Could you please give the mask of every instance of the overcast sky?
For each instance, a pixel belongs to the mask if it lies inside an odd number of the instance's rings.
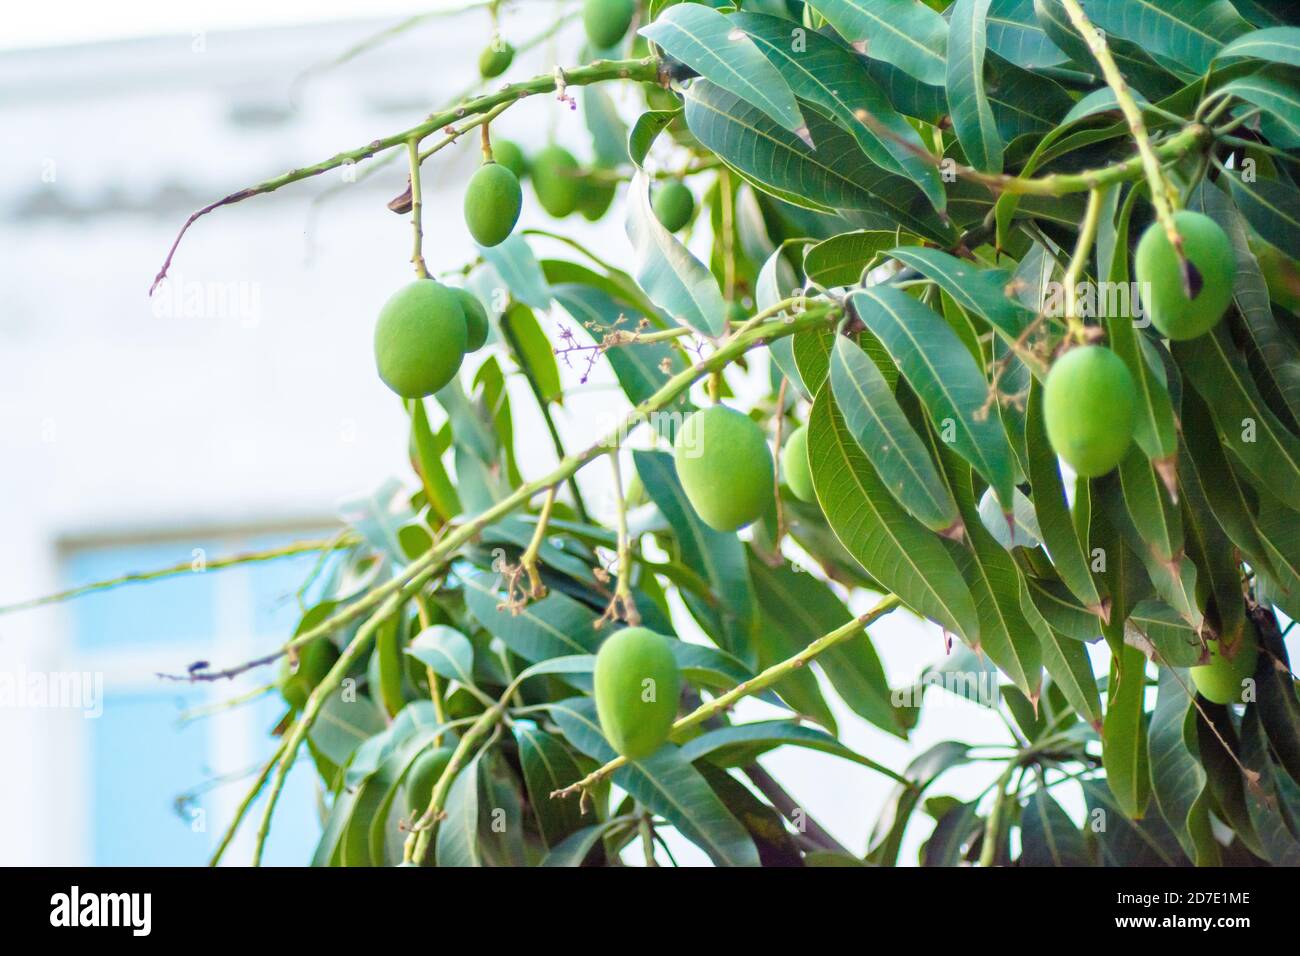
[[[335,19],[398,16],[438,9],[452,9],[473,4],[473,0],[276,0],[272,3],[260,0],[130,0],[125,3],[107,3],[102,0],[64,0],[57,4],[7,4],[0,27],[0,49],[16,49],[156,35],[232,29]]]

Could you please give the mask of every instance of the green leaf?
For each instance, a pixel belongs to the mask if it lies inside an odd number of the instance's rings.
[[[707,81],[696,81],[686,99],[686,119],[691,132],[729,166],[759,189],[794,205],[820,212],[842,211],[854,224],[873,229],[901,229],[944,244],[953,240],[952,227],[941,222],[926,198],[902,177],[881,170],[862,153],[851,135],[810,107],[804,112],[815,149],[780,127],[734,95]]]
[[[972,644],[979,641],[979,621],[969,590],[941,541],[900,507],[850,433],[829,391],[823,389],[816,398],[809,423],[809,453],[817,497],[837,538],[869,574],[918,613],[933,620],[950,632],[961,634]]]
[[[966,763],[970,760],[970,745],[955,741],[943,741],[928,749],[913,760],[903,773],[909,783],[895,788],[873,828],[868,847],[867,862],[882,866],[890,866],[896,863],[907,825],[925,790],[942,774],[953,767]]]
[[[674,120],[682,115],[681,107],[671,110],[652,110],[643,112],[634,125],[629,135],[627,150],[629,158],[638,168],[642,167],[651,146],[660,133]]]
[[[1281,250],[1294,250],[1294,238],[1300,231],[1300,190],[1289,183],[1271,179],[1254,178],[1250,181],[1232,170],[1225,176],[1236,204],[1251,226],[1265,240]]]
[[[916,0],[815,0],[811,5],[849,42],[863,50],[867,56],[890,63],[923,83],[942,85],[945,81],[945,52],[949,27],[940,15]]]
[[[1143,708],[1146,659],[1139,649],[1125,645],[1120,656],[1112,660],[1108,692],[1108,702],[1102,730],[1102,757],[1110,790],[1125,816],[1135,820],[1143,817],[1150,795],[1151,784],[1149,771],[1146,715]]]
[[[1204,646],[1197,631],[1173,608],[1162,601],[1150,598],[1139,602],[1133,609],[1127,620],[1127,624],[1144,636],[1154,649],[1157,662],[1162,665],[1185,668],[1204,663]]]
[[[531,720],[516,720],[511,727],[519,748],[519,759],[529,797],[544,842],[548,848],[554,849],[593,818],[592,812],[582,812],[582,800],[553,798],[549,794],[569,785],[583,775],[576,761],[560,740],[542,730]]]
[[[986,16],[988,48],[1003,58],[1031,69],[1062,64],[1067,61],[1068,56],[1052,42],[1035,18],[1033,0],[991,0]]]
[[[1300,87],[1293,68],[1273,66],[1265,68],[1255,73],[1232,80],[1217,91],[1221,95],[1231,95],[1263,110],[1268,118],[1279,125],[1282,137],[1273,137],[1276,145],[1293,147],[1300,144]],[[1287,142],[1275,142],[1280,138]]]
[[[1106,38],[1113,57],[1130,87],[1153,99],[1175,92],[1179,82],[1141,46],[1112,33]],[[1059,0],[1034,0],[1035,14],[1048,37],[1077,63],[1087,69],[1095,68],[1095,61],[1087,44],[1074,28]]]
[[[482,867],[484,863],[479,841],[480,765],[485,751],[480,749],[456,776],[449,790],[444,808],[445,817],[440,824],[436,835],[435,858],[439,867]]]
[[[521,303],[512,303],[501,317],[500,328],[516,360],[527,377],[535,384],[542,399],[549,402],[562,403],[564,394],[554,350],[531,309]]]
[[[715,531],[702,522],[690,504],[677,476],[671,457],[665,452],[637,451],[633,453],[634,463],[648,493],[675,532],[681,560],[688,566],[704,574],[719,602],[713,607],[687,592],[682,597],[695,616],[706,623],[710,638],[741,661],[752,667],[754,660],[751,631],[754,625],[755,603],[743,544],[736,535]]]
[[[1093,23],[1109,34],[1125,38],[1147,51],[1176,61],[1194,73],[1206,72],[1223,45],[1249,31],[1249,26],[1227,0],[1089,0],[1085,8]]]
[[[594,160],[598,167],[612,168],[623,164],[626,157],[627,130],[610,95],[602,85],[588,85],[581,88],[582,108],[586,126],[591,136]]]
[[[1237,37],[1218,51],[1217,58],[1223,60],[1234,58],[1253,58],[1293,66],[1300,66],[1300,28],[1292,26],[1281,26],[1256,30]]]
[[[718,866],[756,866],[759,862],[756,849],[750,836],[720,801],[704,779],[674,745],[668,744],[647,759],[630,762],[613,773],[612,781],[652,812],[661,816],[687,839],[701,847]],[[617,756],[601,734],[593,702],[585,697],[548,705],[551,715],[570,742],[588,756],[603,764]]]
[[[468,686],[473,686],[473,647],[468,638],[455,629],[442,625],[434,625],[420,632],[406,649],[406,653],[415,658],[441,676]]]
[[[548,309],[551,300],[550,291],[541,268],[526,240],[521,234],[515,233],[498,245],[491,247],[479,247],[480,254],[496,273],[514,298],[525,304],[538,309]]]
[[[829,375],[831,356],[837,335],[834,329],[827,327],[820,327],[803,331],[792,336],[795,362],[802,381],[815,395],[823,387]]]
[[[1300,702],[1297,698],[1297,686],[1291,672],[1286,646],[1278,635],[1274,625],[1258,628],[1261,644],[1255,675],[1257,701],[1255,706],[1261,726],[1282,767],[1295,782],[1300,783]]]
[[[1260,776],[1246,790],[1246,802],[1250,818],[1261,843],[1264,857],[1276,865],[1292,867],[1300,866],[1300,843],[1293,831],[1294,824],[1288,818],[1294,819],[1294,814],[1287,813],[1281,801],[1283,781],[1269,757],[1268,742],[1262,727],[1259,712],[1254,706],[1248,706],[1241,722],[1242,762]]]
[[[634,276],[655,304],[669,311],[675,318],[708,335],[720,335],[725,327],[725,304],[716,279],[703,264],[659,222],[650,205],[648,176],[638,170],[629,188],[627,231],[635,253]]]
[[[1167,563],[1176,561],[1183,551],[1184,544],[1181,517],[1176,504],[1170,502],[1151,464],[1137,447],[1132,446],[1120,463],[1118,470],[1128,513],[1142,540],[1154,553],[1155,557]]]
[[[751,557],[750,566],[759,603],[772,627],[780,628],[788,637],[788,644],[792,649],[787,657],[804,649],[810,642],[843,625],[853,615],[827,583],[786,563],[774,567],[757,557]],[[899,708],[894,705],[884,669],[868,635],[864,634],[838,644],[819,655],[817,662],[842,700],[856,713],[887,732],[904,737],[906,728]]]
[[[1022,852],[1018,862],[1022,866],[1041,867],[1088,866],[1089,862],[1081,831],[1049,793],[1041,776],[1023,811],[1021,829]]]
[[[800,44],[791,43],[789,20],[758,14],[740,13],[728,18],[733,26],[745,32],[778,70],[798,98],[811,103],[852,135],[865,155],[880,168],[909,178],[925,193],[934,209],[942,210],[947,202],[938,166],[924,158],[925,146],[916,131],[898,114],[852,52],[830,38],[814,32],[805,33]],[[864,110],[874,122],[869,125],[860,117]]]
[[[837,336],[831,363],[831,386],[846,425],[893,495],[913,517],[934,531],[954,536],[960,533],[960,519],[956,505],[920,439],[911,428],[890,387],[874,364],[859,347],[846,337]]]
[[[430,427],[423,399],[415,399],[408,404],[411,417],[411,436],[422,484],[431,508],[441,519],[448,520],[460,512],[461,505],[455,488],[441,460],[442,453],[446,450],[445,446],[440,446]]]
[[[1157,806],[1187,854],[1199,866],[1214,866],[1220,863],[1218,846],[1210,830],[1206,771],[1201,764],[1194,735],[1196,714],[1189,691],[1191,680],[1189,671],[1163,667],[1160,671],[1158,696],[1150,724],[1149,747],[1152,792]]]
[[[1051,627],[1038,610],[1030,595],[1028,580],[1021,578],[1020,603],[1022,614],[1039,639],[1043,666],[1069,705],[1095,727],[1101,724],[1102,710],[1099,692],[1086,644],[1066,636]]]
[[[1003,146],[985,90],[984,73],[986,15],[990,0],[956,0],[951,9],[946,78],[949,109],[955,132],[970,165],[987,172],[1002,172]]]
[[[863,281],[865,274],[881,257],[884,252],[895,245],[897,234],[894,230],[872,230],[842,233],[809,247],[804,254],[803,268],[809,282],[827,288],[858,285]]]
[[[782,127],[803,137],[807,137],[807,131],[794,95],[782,75],[752,41],[743,34],[743,26],[709,6],[692,3],[674,5],[638,31],[707,79],[756,107]]]
[[[1224,325],[1220,324],[1215,330],[1194,339],[1173,343],[1171,350],[1185,377],[1202,397],[1211,414],[1225,451],[1243,465],[1255,484],[1273,493],[1294,510],[1300,510],[1300,439],[1289,432],[1263,402],[1242,357],[1233,347]]]
[[[965,310],[984,319],[1008,342],[1017,344],[1025,328],[1034,317],[1034,313],[1008,294],[1013,278],[1007,270],[992,268],[977,268],[941,250],[917,246],[889,249],[888,255],[933,280]]]
[[[995,404],[988,404],[989,385],[975,361],[950,326],[932,310],[906,294],[892,288],[876,286],[854,293],[850,298],[867,327],[879,338],[925,407],[942,440],[953,447],[991,484],[1005,511],[1012,511],[1015,471],[1014,456]]]
[[[1136,821],[1130,819],[1104,779],[1085,780],[1080,782],[1088,810],[1088,827],[1094,835],[1106,866],[1116,867],[1160,866],[1165,867],[1189,865],[1176,839],[1162,819],[1155,815]]]
[[[601,637],[593,626],[597,615],[586,606],[558,591],[553,591],[540,601],[531,602],[515,613],[501,605],[503,597],[498,588],[497,574],[473,573],[462,577],[467,609],[489,633],[498,638],[512,651],[530,662],[594,653]]]

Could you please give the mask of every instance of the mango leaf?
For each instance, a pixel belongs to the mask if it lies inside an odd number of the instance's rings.
[[[816,0],[812,5],[845,39],[870,57],[888,62],[923,83],[941,85],[945,82],[945,53],[949,26],[940,15],[916,0]]]
[[[946,206],[946,195],[937,165],[924,159],[925,147],[916,131],[894,109],[881,90],[861,67],[861,62],[851,51],[820,33],[807,32],[798,46],[792,45],[788,20],[759,14],[740,13],[728,18],[733,27],[744,31],[775,66],[798,98],[812,103],[854,137],[863,153],[880,168],[910,178],[925,194],[936,211]],[[865,111],[870,121],[862,119]]]
[[[933,125],[940,123],[947,114],[946,92],[943,85],[933,85],[922,82],[900,69],[882,60],[869,58],[864,61],[868,74],[880,86],[895,109],[905,115]]]
[[[445,816],[438,828],[435,844],[435,859],[440,867],[482,867],[484,862],[479,840],[480,767],[486,750],[479,750],[459,772],[452,783],[444,807]]]
[[[1023,811],[1021,825],[1022,852],[1018,862],[1022,866],[1042,867],[1087,866],[1089,862],[1081,831],[1049,793],[1041,776]]]
[[[1206,772],[1199,759],[1194,736],[1196,713],[1192,705],[1190,672],[1163,666],[1160,670],[1159,689],[1155,709],[1150,719],[1149,748],[1152,791],[1156,804],[1188,856],[1198,865],[1220,865],[1219,848],[1211,832]]]
[[[873,362],[847,337],[837,336],[831,363],[831,386],[847,427],[879,473],[881,479],[901,505],[914,517],[932,530],[952,536],[960,533],[960,519],[956,505],[921,440],[911,428],[890,387]]]
[[[1171,350],[1185,377],[1200,394],[1209,410],[1226,451],[1243,465],[1254,483],[1276,495],[1294,510],[1300,510],[1300,439],[1289,432],[1263,402],[1242,357],[1233,347],[1226,328],[1221,323],[1215,330],[1194,339],[1173,343]]]
[[[613,782],[652,812],[661,816],[687,839],[705,851],[717,866],[756,866],[759,862],[753,840],[712,791],[704,779],[670,743],[648,758],[628,763],[612,774]],[[575,698],[548,706],[549,713],[571,744],[591,758],[603,763],[617,756],[602,735],[596,718],[594,702],[586,698]]]
[[[1001,172],[1003,161],[1003,144],[985,91],[984,72],[986,16],[990,0],[956,0],[951,9],[946,74],[946,82],[949,110],[957,137],[970,165],[987,172]]]
[[[1293,185],[1277,180],[1255,177],[1249,180],[1230,170],[1225,177],[1237,206],[1251,226],[1264,240],[1281,250],[1294,250],[1294,238],[1300,228],[1300,191]]]
[[[1143,818],[1150,795],[1151,784],[1149,772],[1147,726],[1143,704],[1146,681],[1146,658],[1138,648],[1124,646],[1121,655],[1112,660],[1108,692],[1107,707],[1102,730],[1102,756],[1109,788],[1124,815],[1135,820]]]
[[[970,761],[970,745],[955,741],[943,741],[928,749],[913,760],[903,773],[909,783],[894,788],[880,817],[874,825],[868,846],[867,862],[887,867],[895,864],[909,822],[926,789],[945,771]]]
[[[941,222],[926,198],[903,178],[879,169],[862,153],[851,135],[810,107],[804,111],[815,149],[780,127],[734,95],[707,81],[697,81],[690,89],[686,103],[686,119],[691,132],[729,166],[758,189],[794,205],[820,212],[844,211],[855,224],[874,229],[901,229],[946,245],[954,236],[951,226]]]
[[[1278,26],[1252,31],[1236,38],[1219,50],[1217,56],[1219,60],[1238,58],[1253,58],[1293,66],[1300,66],[1300,28],[1292,26]]]
[[[1201,699],[1197,720],[1197,743],[1201,761],[1216,808],[1216,814],[1233,829],[1242,843],[1256,856],[1267,859],[1268,855],[1255,829],[1246,800],[1246,786],[1241,769],[1241,745],[1237,731],[1227,707]]]
[[[1005,59],[1031,69],[1062,64],[1068,60],[1068,56],[1052,42],[1035,18],[1033,0],[992,0],[986,13],[988,49]]]
[[[794,96],[781,73],[743,32],[744,26],[705,4],[677,4],[662,12],[654,21],[641,28],[639,33],[655,43],[672,56],[696,70],[700,75],[756,107],[782,127],[806,139],[807,130]]]
[[[1142,45],[1132,42],[1113,32],[1108,32],[1107,41],[1113,57],[1130,87],[1153,99],[1167,95],[1178,89],[1179,81],[1166,69],[1155,61]],[[1096,64],[1088,45],[1075,29],[1059,0],[1033,0],[1036,18],[1048,37],[1077,63],[1091,68]]]
[[[1169,501],[1151,464],[1137,447],[1131,446],[1120,463],[1118,471],[1128,513],[1142,540],[1154,553],[1156,557],[1165,562],[1174,562],[1182,552],[1184,542],[1181,518],[1177,505]]]
[[[1205,648],[1197,631],[1188,624],[1176,610],[1160,600],[1151,598],[1140,601],[1133,609],[1125,623],[1144,637],[1154,650],[1153,658],[1162,666],[1185,668],[1205,663]]]
[[[1300,702],[1295,681],[1291,674],[1287,649],[1277,632],[1275,625],[1271,624],[1259,628],[1261,644],[1255,675],[1257,701],[1255,705],[1261,727],[1282,767],[1295,782],[1300,783]],[[1255,611],[1257,616],[1265,612]]]
[[[894,246],[896,235],[895,230],[873,230],[842,233],[809,247],[804,254],[803,268],[809,282],[827,288],[850,286],[861,284],[868,269],[878,262],[884,252]]]
[[[1051,627],[1038,610],[1031,597],[1027,580],[1022,577],[1020,595],[1021,613],[1039,639],[1043,666],[1052,680],[1052,686],[1060,692],[1071,707],[1094,727],[1099,727],[1102,719],[1101,701],[1086,644],[1065,636]]]
[[[785,258],[785,242],[768,255],[758,274],[755,284],[755,306],[758,311],[763,311],[773,307],[783,300],[799,286],[798,279],[793,268]],[[793,353],[793,336],[786,336],[772,342],[769,346],[769,353],[780,371],[806,398],[812,398],[811,393],[800,377]]]
[[[725,327],[725,304],[716,279],[696,257],[659,222],[650,205],[648,176],[639,170],[634,176],[629,189],[627,231],[634,250],[635,262],[634,274],[639,284],[655,304],[669,311],[675,318],[708,335],[720,335]]]
[[[1152,815],[1140,820],[1131,819],[1103,778],[1080,781],[1087,807],[1090,830],[1094,834],[1105,866],[1126,868],[1141,866],[1185,866],[1189,864],[1172,832],[1158,815]]]
[[[549,308],[551,296],[545,277],[537,260],[523,235],[516,233],[497,245],[490,247],[479,247],[480,254],[496,273],[514,298],[527,305],[539,309]]]
[[[441,460],[441,455],[447,448],[440,445],[430,426],[422,398],[410,402],[408,406],[411,417],[411,436],[422,484],[432,511],[445,521],[460,512],[460,500]]]
[[[991,268],[978,268],[938,249],[917,246],[892,248],[886,254],[934,281],[965,310],[984,319],[1008,342],[1016,343],[1034,315],[1032,311],[1010,296],[1008,291],[1014,280],[1006,270]]]
[[[651,146],[660,133],[675,119],[682,115],[681,107],[671,110],[652,110],[642,113],[633,126],[628,139],[627,152],[630,159],[638,168],[642,167]]]
[[[971,595],[952,559],[938,539],[900,507],[850,433],[829,391],[823,389],[816,398],[809,423],[809,453],[817,497],[836,536],[866,571],[915,611],[973,644],[979,641],[979,620]]]
[[[1089,0],[1085,8],[1092,23],[1108,33],[1129,40],[1145,50],[1172,59],[1194,73],[1205,72],[1223,45],[1249,31],[1250,27],[1227,0]]]
[[[774,567],[754,557],[750,563],[758,600],[769,621],[787,633],[793,654],[804,649],[811,641],[841,626],[852,617],[851,612],[825,582],[786,563]],[[864,633],[825,651],[816,661],[841,698],[853,711],[889,733],[904,737],[906,728],[901,719],[900,709],[894,706],[883,667],[868,635]]]
[[[582,801],[570,799],[552,799],[550,794],[567,786],[583,775],[578,764],[560,740],[542,730],[531,720],[518,720],[511,726],[519,748],[519,759],[529,797],[543,840],[547,847],[554,848],[592,819],[593,813],[582,811]]]
[[[420,632],[406,648],[406,653],[415,658],[441,676],[468,686],[473,686],[473,646],[465,635],[446,625],[434,625]]]
[[[782,746],[796,746],[828,753],[873,769],[880,770],[879,764],[857,753],[827,733],[789,721],[771,720],[724,727],[706,732],[684,744],[679,750],[680,757],[691,762],[707,758],[719,766],[737,766],[751,763],[764,753]]]
[[[834,329],[827,327],[820,327],[803,331],[792,336],[794,357],[802,382],[815,394],[821,389],[828,379],[832,352],[837,335]]]
[[[597,615],[584,605],[559,591],[553,591],[540,601],[531,602],[514,614],[509,608],[499,607],[503,598],[498,588],[497,575],[479,572],[462,576],[467,608],[485,629],[500,640],[512,651],[530,662],[594,653],[601,637],[593,626]]]
[[[1015,474],[1014,456],[995,404],[988,404],[988,382],[952,328],[941,317],[915,299],[895,289],[876,286],[854,293],[850,298],[867,327],[878,337],[923,403],[943,442],[950,443],[992,485],[1004,511],[1012,511]]]
[[[1283,780],[1269,757],[1268,740],[1261,725],[1260,715],[1254,706],[1248,706],[1241,721],[1241,758],[1245,766],[1255,771],[1259,776],[1246,790],[1247,809],[1267,860],[1279,866],[1300,866],[1300,843],[1293,831],[1294,823],[1288,822],[1288,817],[1294,819],[1294,815],[1282,806]]]

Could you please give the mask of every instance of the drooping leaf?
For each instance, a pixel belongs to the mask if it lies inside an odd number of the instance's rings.
[[[949,109],[955,132],[970,165],[985,172],[1001,172],[1003,163],[1003,145],[985,89],[984,64],[986,45],[986,16],[990,0],[956,0],[951,9],[946,72],[946,85]]]
[[[868,56],[891,64],[923,83],[942,85],[945,80],[945,52],[947,43],[948,25],[941,16],[917,0],[817,0],[812,5],[848,41],[858,47]]]

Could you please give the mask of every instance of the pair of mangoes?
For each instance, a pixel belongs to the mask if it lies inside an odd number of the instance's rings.
[[[465,289],[449,287],[428,278],[415,280],[397,291],[382,307],[375,329],[374,346],[379,376],[389,388],[404,398],[420,398],[436,393],[455,377],[466,353],[482,347],[488,334],[488,316],[479,299]]]
[[[1092,477],[1110,472],[1126,454],[1136,423],[1138,399],[1136,384],[1125,362],[1113,352],[1101,346],[1086,346],[1068,351],[1053,364],[1044,387],[1044,417],[1051,448],[1081,476]],[[1208,333],[1220,321],[1231,301],[1236,267],[1234,251],[1226,234],[1214,221],[1201,214],[1183,210],[1174,216],[1187,266],[1186,273],[1160,222],[1149,225],[1139,242],[1135,259],[1135,270],[1144,306],[1153,326],[1166,337],[1178,341]]]

